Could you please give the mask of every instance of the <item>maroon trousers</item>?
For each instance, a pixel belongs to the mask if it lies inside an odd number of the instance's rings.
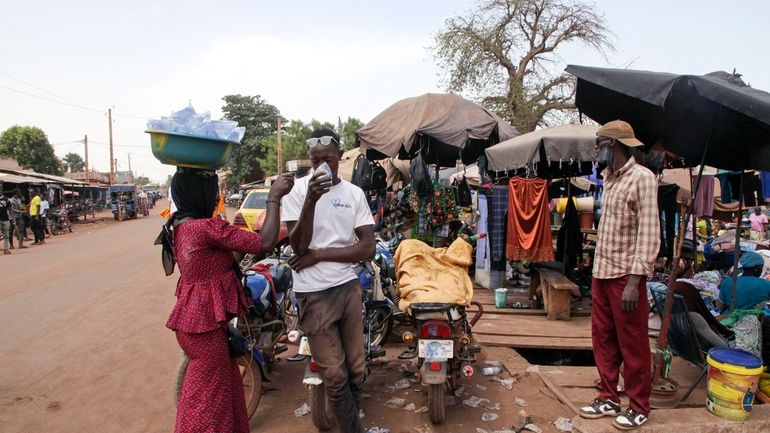
[[[175,433],[249,433],[249,427],[242,379],[237,361],[229,356],[226,329],[220,329],[209,332],[193,334],[177,331],[176,336],[179,344],[190,359],[178,401]]]
[[[601,380],[600,398],[619,403],[617,388],[621,363],[624,367],[623,374],[626,393],[630,400],[630,407],[639,413],[647,415],[650,411],[651,375],[651,356],[648,335],[648,314],[646,290],[646,279],[642,277],[638,288],[639,296],[636,310],[628,313],[622,311],[621,298],[623,290],[628,280],[628,276],[614,279],[592,279],[592,340],[596,364]]]

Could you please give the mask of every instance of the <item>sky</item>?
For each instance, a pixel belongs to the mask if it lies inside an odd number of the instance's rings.
[[[144,133],[147,118],[158,118],[192,103],[197,111],[210,111],[213,118],[221,118],[222,97],[228,94],[261,95],[288,119],[331,121],[352,116],[367,122],[397,100],[430,92],[442,92],[442,72],[428,49],[447,18],[462,14],[476,4],[471,0],[309,1],[143,1],[28,1],[0,0],[0,131],[14,125],[42,127],[60,158],[70,151],[84,156],[82,138],[88,134],[90,165],[103,172],[109,172],[107,108],[113,109],[113,137],[119,170],[131,170],[161,183],[175,168],[161,164],[152,157],[148,135]],[[601,0],[594,2],[614,34],[616,50],[604,56],[579,45],[565,46],[558,54],[563,65],[574,64],[696,74],[735,69],[755,88],[770,91],[770,60],[766,47],[770,2],[755,0],[729,3],[715,0],[639,1]]]

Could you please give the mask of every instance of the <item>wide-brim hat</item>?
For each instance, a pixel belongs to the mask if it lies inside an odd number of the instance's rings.
[[[636,138],[633,129],[629,123],[621,120],[614,120],[606,123],[598,129],[596,135],[598,136],[616,139],[625,145],[631,147],[642,147],[645,145]]]

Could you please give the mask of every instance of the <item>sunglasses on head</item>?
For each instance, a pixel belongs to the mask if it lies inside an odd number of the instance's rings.
[[[339,142],[335,138],[331,136],[323,136],[318,138],[309,138],[306,142],[309,148],[313,148],[319,144],[327,146],[333,143],[338,147],[340,146]]]

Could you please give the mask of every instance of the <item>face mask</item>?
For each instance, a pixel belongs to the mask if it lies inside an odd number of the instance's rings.
[[[613,163],[614,153],[613,149],[609,146],[605,146],[600,149],[597,157],[597,161],[601,164],[608,166],[606,167],[611,167]]]

